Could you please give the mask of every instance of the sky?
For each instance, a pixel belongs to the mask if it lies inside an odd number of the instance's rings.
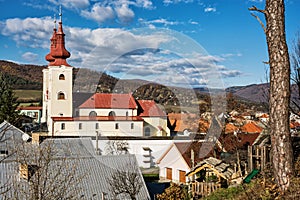
[[[54,21],[60,21],[60,5],[67,50],[72,54],[67,63],[77,68],[87,68],[98,71],[104,71],[109,74],[122,79],[142,79],[158,82],[162,84],[189,87],[207,86],[212,87],[223,87],[258,84],[266,81],[266,72],[268,67],[264,62],[268,61],[267,48],[264,32],[258,21],[252,16],[248,8],[254,5],[260,9],[264,8],[265,0],[107,0],[0,0],[0,44],[1,48],[0,59],[26,64],[48,65],[44,55],[49,54],[50,40],[55,25]],[[300,20],[299,16],[300,0],[286,0],[286,28],[287,42],[290,49],[300,30]],[[263,16],[256,12],[263,22]]]

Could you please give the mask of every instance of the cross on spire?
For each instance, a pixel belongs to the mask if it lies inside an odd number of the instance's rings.
[[[60,4],[59,9],[60,22],[62,22],[62,6]]]

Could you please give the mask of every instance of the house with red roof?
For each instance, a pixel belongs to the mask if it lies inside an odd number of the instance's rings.
[[[156,105],[154,101],[143,101],[145,100],[136,101],[131,94],[118,94],[96,93],[89,96],[83,95],[79,103],[73,101],[73,67],[68,64],[67,59],[72,55],[65,49],[65,35],[63,31],[62,21],[59,21],[58,28],[54,27],[51,39],[50,51],[45,57],[49,64],[43,71],[43,114],[41,120],[47,126],[49,135],[56,136],[127,136],[131,137],[152,136],[169,136],[170,132],[167,126],[167,118],[165,113]]]
[[[176,142],[172,143],[169,147],[156,162],[159,168],[159,174],[161,181],[170,181],[180,183],[186,183],[187,181],[186,173],[190,172],[191,169],[198,163],[206,158],[220,155],[220,152],[214,148],[215,144],[211,142],[198,141],[196,142]]]

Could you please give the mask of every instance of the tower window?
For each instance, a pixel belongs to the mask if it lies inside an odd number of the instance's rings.
[[[60,74],[59,76],[59,80],[65,80],[65,78],[64,74]]]
[[[61,130],[64,130],[65,128],[65,123],[62,123],[61,126]]]
[[[59,92],[58,95],[58,100],[64,100],[65,98],[65,94],[63,92]]]
[[[117,122],[115,125],[115,129],[119,129],[119,124]]]

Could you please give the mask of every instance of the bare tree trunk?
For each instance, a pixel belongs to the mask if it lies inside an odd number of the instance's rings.
[[[259,21],[263,27],[266,34],[267,45],[268,47],[270,70],[270,97],[269,101],[270,113],[270,129],[272,148],[272,157],[274,176],[277,183],[281,191],[284,192],[288,189],[293,172],[292,163],[293,159],[289,121],[290,86],[290,66],[288,50],[285,33],[285,13],[284,0],[266,0],[265,10],[258,10],[255,6],[249,9],[251,10],[260,12],[265,15],[266,23],[266,29],[257,16],[254,15]]]
[[[282,192],[286,191],[290,184],[290,179],[293,174],[292,159],[293,156],[292,151],[290,131],[289,120],[290,87],[290,65],[285,33],[285,18],[284,14],[285,10],[283,0],[266,0],[266,20],[267,24],[266,33],[269,57],[270,69],[270,125],[272,149],[272,158],[275,179]]]

